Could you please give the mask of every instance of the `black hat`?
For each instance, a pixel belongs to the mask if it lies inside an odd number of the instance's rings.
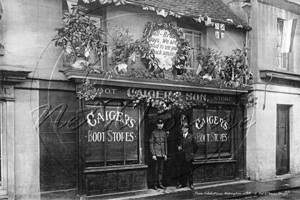
[[[186,123],[184,124],[183,124],[182,128],[189,128],[188,124]]]
[[[156,122],[156,124],[163,124],[163,120],[161,119],[157,119]]]

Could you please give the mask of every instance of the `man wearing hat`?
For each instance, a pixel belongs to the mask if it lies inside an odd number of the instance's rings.
[[[189,183],[189,187],[193,190],[194,190],[193,181],[193,176],[192,163],[194,159],[194,155],[198,149],[198,144],[197,146],[196,140],[193,136],[193,135],[188,132],[189,128],[188,124],[184,124],[181,129],[182,131],[182,135],[180,143],[179,147],[178,145],[178,150],[183,153],[180,169],[180,185],[176,187],[178,188],[182,188],[187,186],[187,183]]]
[[[153,161],[154,159],[154,183],[156,184],[153,189],[161,188],[159,189],[164,189],[163,185],[162,184],[163,171],[164,161],[167,160],[167,134],[166,132],[162,130],[163,126],[163,122],[162,119],[158,119],[157,118],[156,123],[157,128],[151,133],[150,144],[150,149],[152,156]]]

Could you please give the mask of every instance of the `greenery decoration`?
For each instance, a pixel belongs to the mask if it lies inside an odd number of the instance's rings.
[[[162,70],[159,68],[157,68],[152,71],[146,70],[135,70],[128,72],[129,76],[133,78],[150,79],[156,78],[157,79],[164,79],[164,75]]]
[[[100,58],[105,51],[107,46],[103,39],[105,33],[102,29],[97,26],[95,21],[88,16],[83,13],[84,9],[79,6],[73,6],[72,8],[73,12],[69,13],[66,13],[62,20],[66,23],[62,28],[55,28],[55,31],[57,31],[57,36],[52,40],[55,41],[55,46],[63,47],[67,59],[72,65],[79,59],[82,69],[88,70],[90,58],[94,53]]]
[[[129,34],[129,29],[124,27],[120,25],[115,25],[117,26],[109,26],[108,31],[109,29],[108,35],[110,40],[111,38],[112,42],[112,49],[110,55],[112,61],[111,65],[115,65],[119,63],[127,63],[130,55],[133,51],[132,46],[133,41],[134,43],[133,35]]]
[[[253,77],[253,75],[249,68],[248,64],[247,63],[247,55],[245,50],[235,49],[232,53],[231,55],[225,57],[225,64],[222,68],[220,72],[220,75],[226,84],[226,86],[233,87],[243,87],[247,85],[245,83],[252,81]]]
[[[208,47],[209,48],[203,47],[202,47],[199,49],[199,53],[197,54],[197,58],[196,58],[199,63],[198,70],[197,70],[200,76],[202,76],[207,75],[213,77],[211,78],[216,78],[218,72],[224,63],[224,62],[220,53]]]
[[[167,97],[163,98],[156,98],[146,95],[137,92],[133,95],[130,97],[134,100],[133,101],[135,107],[141,103],[146,103],[147,106],[154,107],[158,109],[158,113],[163,113],[167,111],[172,109],[174,110],[181,111],[179,112],[192,108],[192,106],[206,105],[206,103],[197,100],[193,100],[189,101],[185,100],[181,92],[174,92],[170,91]]]
[[[77,97],[78,95],[79,99],[84,99],[86,101],[92,100],[98,95],[99,91],[99,89],[97,89],[93,86],[97,83],[96,82],[92,83],[88,80],[90,79],[84,79],[83,82],[78,89],[80,90],[77,93]]]

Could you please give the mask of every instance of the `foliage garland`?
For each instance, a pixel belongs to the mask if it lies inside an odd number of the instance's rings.
[[[182,94],[180,93],[182,92],[174,92],[174,93],[170,91],[167,96],[168,97],[162,98],[156,98],[149,95],[145,95],[138,92],[136,92],[132,95],[130,96],[133,101],[135,107],[141,103],[146,103],[147,106],[154,107],[158,109],[158,113],[163,113],[171,109],[181,111],[187,110],[193,107],[193,106],[197,106],[201,105],[202,106],[207,104],[201,101],[195,100],[188,101],[184,99]]]

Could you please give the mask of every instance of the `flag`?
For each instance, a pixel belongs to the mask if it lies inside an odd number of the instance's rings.
[[[125,0],[113,0],[116,6],[120,5],[125,4]]]
[[[168,14],[168,12],[163,9],[157,9],[156,11],[157,15],[162,15],[160,16],[166,17]]]
[[[69,8],[69,13],[73,13],[75,11],[71,9],[73,8],[72,7],[77,5],[78,1],[79,0],[67,0],[68,10]]]
[[[292,48],[293,41],[295,33],[296,23],[297,25],[297,19],[290,19],[292,20],[288,20],[284,21],[283,28],[283,35],[282,40],[281,53],[287,53],[291,52]]]
[[[214,22],[213,23],[210,17],[204,17],[205,21],[204,21],[206,26],[213,26]]]
[[[215,37],[218,39],[224,39],[225,29],[225,24],[219,23],[215,23]]]

